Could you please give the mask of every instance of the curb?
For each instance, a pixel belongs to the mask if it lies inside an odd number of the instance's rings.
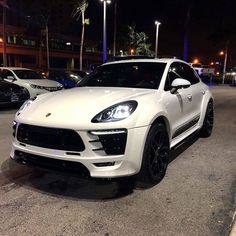
[[[230,236],[236,236],[236,213],[235,211],[233,218],[231,231],[229,235]]]

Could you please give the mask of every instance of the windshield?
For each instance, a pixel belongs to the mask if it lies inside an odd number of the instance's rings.
[[[31,70],[13,70],[15,74],[16,74],[18,78],[23,79],[43,79],[43,77],[35,71]]]
[[[166,66],[166,63],[146,62],[136,62],[134,63],[121,63],[106,65],[100,67],[82,80],[83,81],[77,85],[80,86],[86,86],[107,87],[126,87],[141,88],[158,89],[164,70]]]
[[[82,79],[80,76],[75,73],[68,71],[59,71],[61,72],[55,71],[51,71],[49,74],[49,79],[62,80],[70,80],[77,83],[78,82]]]

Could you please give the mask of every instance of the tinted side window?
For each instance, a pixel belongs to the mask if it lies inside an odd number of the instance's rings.
[[[199,79],[196,74],[194,70],[188,65],[184,63],[178,62],[174,62],[170,67],[166,81],[165,87],[165,91],[167,91],[171,89],[171,85],[174,79],[178,78],[182,78],[188,80],[191,84],[195,84],[199,82]]]
[[[182,64],[183,63],[175,62],[173,63],[172,63],[169,69],[168,75],[167,76],[164,90],[167,91],[171,89],[171,85],[173,81],[177,78],[183,78],[183,69],[184,71]]]
[[[183,75],[183,79],[184,79],[188,80],[191,84],[195,84],[199,82],[199,80],[195,73],[195,71],[189,66],[185,64],[183,64],[183,71],[184,71]]]
[[[14,77],[13,73],[11,71],[7,70],[4,69],[2,72],[2,77],[5,79],[7,79],[7,76],[11,76]]]

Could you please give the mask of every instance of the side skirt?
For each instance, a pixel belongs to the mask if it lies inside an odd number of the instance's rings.
[[[175,132],[172,137],[172,139],[176,138],[177,137],[192,127],[197,124],[200,118],[200,115],[198,115],[198,116],[186,124],[185,124],[175,131]]]

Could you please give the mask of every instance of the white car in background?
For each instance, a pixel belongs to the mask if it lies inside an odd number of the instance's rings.
[[[154,183],[159,182],[165,174],[169,159],[169,150],[197,131],[203,136],[207,137],[211,135],[214,115],[213,110],[213,97],[207,86],[201,82],[198,76],[192,67],[183,61],[175,59],[135,59],[106,63],[98,68],[82,81],[77,88],[41,95],[36,98],[25,103],[16,114],[14,124],[14,137],[10,157],[19,163],[42,167],[74,170],[78,168],[78,172],[84,172],[93,177],[106,178],[129,176],[139,173],[143,180]]]
[[[17,67],[1,67],[1,74],[3,79],[9,82],[11,82],[23,87],[25,87],[28,91],[30,95],[30,99],[38,95],[49,92],[63,89],[63,87],[60,83],[53,81],[45,79],[39,74],[35,71],[30,69]]]

